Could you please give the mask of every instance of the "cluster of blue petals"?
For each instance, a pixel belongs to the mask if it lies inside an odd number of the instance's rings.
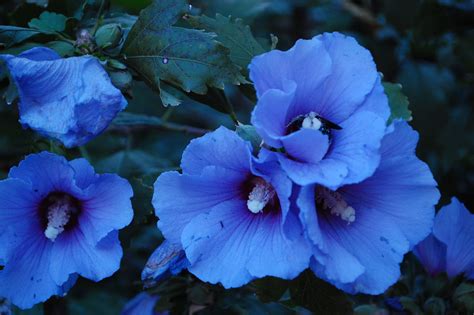
[[[18,166],[11,169],[7,179],[0,181],[0,265],[5,266],[0,272],[0,296],[6,298],[19,308],[29,308],[55,295],[62,296],[72,287],[79,276],[95,281],[99,281],[114,274],[119,268],[122,255],[122,249],[118,236],[118,230],[128,225],[134,217],[130,199],[133,194],[130,184],[125,180],[114,174],[96,174],[90,164],[84,158],[68,161],[63,157],[47,152],[27,156]]]
[[[381,80],[371,55],[352,38],[338,33],[327,33],[308,40],[300,40],[288,51],[274,50],[254,58],[250,66],[250,74],[259,98],[250,120],[264,142],[257,157],[253,155],[251,146],[234,132],[222,127],[213,132],[192,141],[184,151],[181,163],[182,172],[165,172],[156,180],[153,204],[159,221],[158,226],[167,240],[186,257],[189,271],[204,281],[221,284],[227,288],[242,286],[253,279],[269,276],[291,279],[307,268],[311,268],[317,276],[350,293],[380,294],[400,277],[399,265],[404,255],[429,234],[433,226],[434,208],[440,195],[428,166],[417,158],[415,152],[418,136],[405,121],[386,126],[390,111]]]
[[[9,71],[12,82],[16,86],[20,99],[19,103],[20,123],[44,136],[59,140],[67,147],[73,147],[85,144],[106,129],[115,116],[126,107],[127,102],[119,90],[112,84],[108,75],[100,63],[96,58],[89,56],[62,58],[54,51],[48,48],[36,47],[22,53],[17,56],[9,55],[0,55],[0,60],[4,61]]]

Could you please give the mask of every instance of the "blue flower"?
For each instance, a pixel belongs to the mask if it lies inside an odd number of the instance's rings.
[[[252,114],[252,123],[266,144],[286,153],[278,155],[279,162],[290,178],[297,184],[304,185],[317,183],[333,188],[346,184],[356,183],[372,175],[379,163],[380,156],[378,152],[389,114],[388,101],[371,55],[352,38],[338,33],[326,33],[309,40],[298,40],[293,48],[285,52],[274,50],[254,58],[250,66],[250,76],[257,90],[258,102]]]
[[[181,247],[181,244],[173,244],[166,239],[152,254],[149,258],[142,273],[141,277],[146,287],[152,287],[157,283],[171,276],[179,274],[182,270],[187,268],[189,264],[184,252]]]
[[[84,144],[105,130],[116,115],[126,107],[127,103],[120,91],[113,86],[107,74],[97,59],[89,56],[67,58],[63,59],[51,49],[38,47],[29,50],[17,56],[7,55],[0,55],[0,59],[4,60],[10,72],[10,76],[17,88],[20,97],[19,110],[21,124],[45,136],[57,139],[67,147],[72,147]]]
[[[11,169],[7,179],[0,181],[0,256],[5,268],[0,271],[0,296],[7,298],[14,304],[22,308],[28,308],[47,299],[53,295],[64,295],[79,275],[97,282],[112,275],[119,267],[122,255],[122,250],[118,236],[118,230],[126,226],[131,222],[133,215],[130,198],[133,194],[130,183],[114,174],[97,175],[86,159],[77,159],[69,162],[63,157],[47,152],[29,155],[18,166]]]
[[[416,157],[415,152],[418,136],[405,122],[397,122],[388,132],[382,141],[380,165],[372,176],[358,184],[345,185],[334,191],[321,185],[302,186],[297,202],[300,209],[300,217],[306,228],[307,235],[313,244],[313,257],[310,266],[317,275],[349,293],[358,293],[378,294],[383,292],[399,278],[400,272],[399,264],[407,252],[429,234],[433,223],[434,207],[440,197],[432,175],[427,165]]]
[[[464,205],[455,198],[453,198],[450,204],[442,208],[437,214],[434,222],[433,231],[428,237],[415,247],[414,252],[430,275],[435,275],[444,272],[446,272],[450,278],[463,274],[469,279],[474,280],[474,215],[469,212]]]
[[[276,160],[268,154],[257,161],[251,155],[252,149],[250,144],[239,137],[236,133],[222,127],[215,131],[192,141],[184,151],[181,166],[183,173],[168,172],[161,175],[156,181],[153,202],[159,220],[158,225],[167,240],[177,244],[181,244],[190,263],[188,270],[204,281],[212,283],[221,283],[226,288],[242,286],[253,279],[267,276],[273,276],[289,279],[296,276],[309,265],[310,251],[309,244],[305,239],[301,224],[294,209],[290,209],[290,198],[292,191],[292,183],[280,169]]]
[[[151,295],[146,292],[142,292],[136,296],[126,304],[124,308],[121,313],[121,315],[166,315],[170,312],[155,312],[155,306],[159,299],[159,296],[155,295]]]

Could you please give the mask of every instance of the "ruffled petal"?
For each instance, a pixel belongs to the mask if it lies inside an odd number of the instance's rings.
[[[85,233],[85,236],[91,244],[96,244],[112,231],[121,229],[129,225],[133,218],[133,210],[131,202],[133,191],[131,186],[128,181],[114,174],[103,174],[98,176],[97,180],[86,189],[84,195],[82,202],[82,211],[79,216],[79,225]]]
[[[447,248],[446,265],[446,271],[449,277],[454,277],[463,273],[470,279],[474,279],[474,215],[469,212],[462,203],[459,202],[456,198],[452,198],[451,204],[442,208],[436,216],[433,233],[436,238],[445,244]]]
[[[63,295],[65,292],[64,288],[56,283],[51,276],[49,272],[50,262],[54,260],[52,254],[52,243],[45,238],[38,237],[37,233],[31,233],[18,244],[16,244],[14,254],[10,259],[4,269],[0,271],[0,296],[7,298],[15,305],[23,309],[27,309],[38,303],[45,301],[54,295]],[[67,283],[67,287],[71,287],[71,283]]]
[[[179,243],[181,240],[181,234],[184,228],[193,218],[202,213],[207,212],[214,206],[225,201],[242,197],[241,186],[250,174],[250,170],[248,167],[244,172],[213,166],[209,166],[204,168],[201,175],[186,175],[175,172],[167,172],[160,175],[155,183],[155,189],[152,203],[155,209],[155,214],[159,217],[158,227],[168,240],[174,243]]]
[[[181,164],[182,169],[184,174],[192,174],[196,175],[200,174],[205,167],[213,165],[239,172],[247,172],[250,166],[251,152],[251,148],[250,144],[242,139],[234,132],[224,127],[219,127],[218,129],[201,137],[192,140],[183,153]]]
[[[307,96],[321,85],[324,80],[330,73],[332,64],[331,59],[321,41],[316,38],[309,40],[298,40],[290,50],[286,51],[273,50],[267,53],[258,56],[254,58],[249,66],[250,72],[250,77],[254,84],[258,98],[270,89],[274,89],[285,90],[288,81],[294,81],[298,87],[298,93],[299,105],[304,106],[310,105]]]
[[[315,37],[322,42],[331,59],[332,63],[331,73],[325,80],[323,85],[313,92],[312,98],[317,106],[315,111],[323,117],[333,122],[338,124],[345,120],[360,107],[366,97],[372,90],[378,76],[376,67],[370,52],[366,49],[359,45],[355,39],[339,33],[325,33]],[[308,71],[304,64],[300,66],[306,71]],[[384,105],[388,108],[388,102]]]
[[[32,129],[45,136],[60,140],[68,148],[86,143],[103,131],[117,114],[126,107],[127,103],[119,90],[113,86],[107,74],[97,59],[87,56],[58,59],[54,58],[53,52],[48,53],[46,48],[30,50],[19,57],[6,57],[6,62],[19,93],[20,99],[20,121],[23,125]]]
[[[363,111],[353,115],[347,120],[341,123],[342,130],[333,131],[333,135],[331,147],[325,159],[339,161],[346,165],[348,172],[346,176],[335,186],[325,182],[318,182],[327,187],[336,188],[344,184],[350,184],[359,182],[372,175],[379,164],[380,160],[380,156],[379,149],[385,133],[385,120],[379,116],[371,112]]]
[[[283,147],[280,138],[286,135],[287,131],[287,126],[289,122],[287,119],[287,112],[294,102],[294,98],[296,91],[296,86],[294,82],[288,81],[286,85],[281,90],[277,89],[272,89],[265,92],[259,99],[258,104],[252,113],[251,120],[252,124],[263,139],[265,143],[273,147],[278,148]]]
[[[380,165],[373,176],[358,184],[345,186],[340,189],[349,204],[356,208],[374,210],[390,218],[403,232],[412,247],[422,240],[430,233],[434,215],[434,207],[437,203],[440,195],[435,181],[428,166],[417,158],[415,154],[415,149],[418,138],[417,134],[406,122],[399,122],[394,125],[394,131],[386,135],[382,141]]]
[[[40,153],[28,155],[24,160],[19,163],[18,167],[11,167],[9,174],[9,178],[17,178],[29,183],[30,183],[35,194],[38,194],[41,198],[45,197],[51,192],[62,192],[69,193],[72,195],[79,195],[82,193],[74,183],[74,176],[75,174],[73,168],[69,165],[67,160],[63,157],[46,151]]]
[[[301,162],[310,163],[317,163],[323,159],[329,148],[329,138],[318,130],[303,128],[296,132],[282,138],[282,142],[286,152],[291,158]]]
[[[446,245],[438,240],[431,234],[417,245],[414,247],[413,252],[419,260],[427,272],[432,276],[434,276],[438,274],[446,271],[446,259],[447,249]]]
[[[70,275],[76,273],[86,278],[97,282],[115,273],[119,268],[123,252],[118,237],[118,232],[114,231],[104,238],[97,244],[90,243],[86,235],[89,231],[85,229],[75,229],[69,233],[65,232],[53,243],[49,272],[56,283],[61,285],[68,279]]]

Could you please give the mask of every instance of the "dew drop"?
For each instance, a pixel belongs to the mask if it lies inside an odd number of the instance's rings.
[[[169,60],[167,57],[165,57],[162,59],[162,63],[164,64],[168,64]]]
[[[192,4],[189,4],[188,9],[190,11],[192,11],[193,7]]]

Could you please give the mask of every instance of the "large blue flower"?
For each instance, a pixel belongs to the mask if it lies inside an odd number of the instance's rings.
[[[97,175],[86,159],[77,159],[69,162],[63,157],[47,152],[27,156],[18,166],[11,169],[8,178],[0,182],[0,260],[5,267],[0,272],[0,296],[8,298],[14,304],[22,308],[29,308],[35,304],[46,300],[53,295],[62,295],[73,285],[78,275],[96,281],[112,275],[119,267],[122,254],[122,250],[118,237],[118,230],[126,226],[131,222],[133,215],[130,198],[133,194],[130,183],[114,174]]]
[[[319,185],[302,186],[297,203],[300,209],[300,216],[305,225],[308,238],[313,242],[313,258],[310,266],[318,276],[351,293],[361,292],[371,294],[380,294],[397,280],[400,274],[399,264],[403,258],[404,254],[429,234],[433,223],[434,207],[440,197],[432,175],[427,165],[416,157],[415,152],[418,136],[405,122],[398,122],[383,139],[381,147],[381,163],[373,175],[360,183],[343,186],[336,190]]]
[[[338,33],[327,33],[308,40],[298,40],[293,48],[285,52],[274,50],[254,58],[250,66],[250,76],[255,85],[258,98],[258,102],[252,114],[252,123],[267,145],[280,149],[285,152],[277,156],[281,165],[293,181],[301,185],[317,183],[336,188],[343,184],[357,183],[371,175],[378,165],[380,156],[378,150],[385,131],[385,125],[389,115],[388,101],[371,55],[352,38]]]
[[[428,237],[415,247],[414,252],[430,275],[446,272],[450,278],[463,274],[469,279],[474,279],[474,215],[469,212],[464,205],[455,198],[453,198],[450,205],[443,207],[436,216],[434,223],[433,232]]]
[[[17,88],[20,99],[19,107],[20,121],[24,127],[28,127],[45,136],[60,140],[66,147],[72,147],[84,144],[102,132],[117,114],[126,107],[127,103],[120,91],[113,86],[107,74],[97,59],[87,56],[62,59],[56,52],[47,48],[33,48],[17,56],[7,55],[0,55],[1,59],[5,60],[11,77]]]
[[[192,141],[184,151],[181,166],[184,173],[170,172],[162,174],[156,181],[153,202],[159,220],[158,225],[167,240],[173,243],[181,244],[190,263],[189,270],[201,279],[213,283],[220,282],[227,288],[240,286],[255,278],[271,275],[287,279],[295,277],[309,265],[310,249],[304,237],[302,228],[294,209],[290,209],[290,198],[292,191],[292,183],[280,169],[276,160],[268,155],[255,162],[250,144],[239,137],[236,133],[222,127],[215,131]]]

